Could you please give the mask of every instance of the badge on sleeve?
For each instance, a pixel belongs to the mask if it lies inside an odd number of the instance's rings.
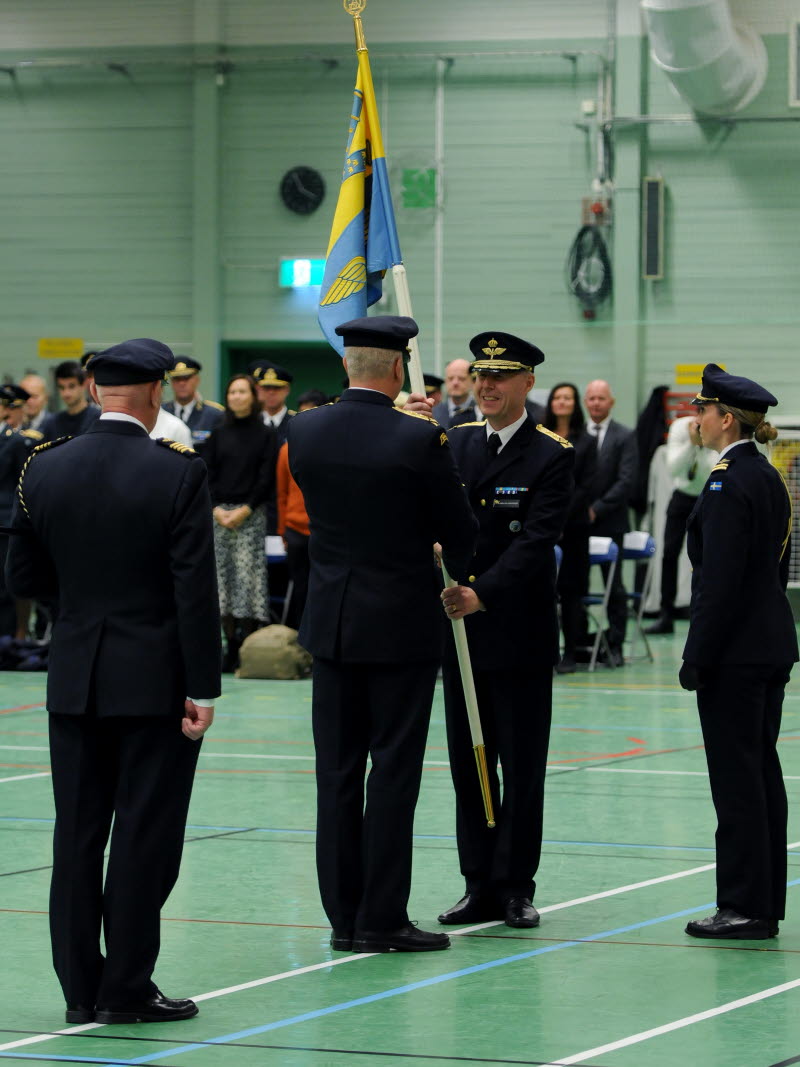
[[[718,481],[709,483],[709,491],[722,491],[722,482]]]

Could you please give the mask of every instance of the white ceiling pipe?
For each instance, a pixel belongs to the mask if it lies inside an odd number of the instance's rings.
[[[668,76],[679,93],[697,113],[724,116],[740,110],[752,101],[764,85],[768,66],[766,49],[759,35],[747,24],[733,22],[727,0],[640,0],[648,30],[653,60]]]

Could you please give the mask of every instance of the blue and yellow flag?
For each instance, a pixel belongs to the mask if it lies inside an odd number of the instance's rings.
[[[330,238],[321,293],[318,319],[326,338],[339,353],[343,354],[342,338],[335,334],[335,327],[342,323],[367,314],[367,309],[381,297],[384,271],[402,261],[390,192],[388,175],[367,51],[358,53],[359,66],[354,95],[342,181]]]

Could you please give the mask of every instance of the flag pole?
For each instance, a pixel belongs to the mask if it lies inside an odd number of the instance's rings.
[[[492,829],[495,822],[485,749],[464,619],[451,620],[471,735],[487,824]],[[343,0],[344,9],[353,17],[357,53],[364,83],[364,102],[371,131],[380,138],[380,126],[361,15],[366,6],[366,0]],[[400,262],[391,267],[399,312],[404,316],[413,317],[410,293],[405,266]],[[425,396],[425,386],[416,336],[409,341],[410,356],[408,370],[412,390]],[[450,577],[442,561],[442,570],[445,586],[449,588],[458,584]],[[392,212],[390,203],[387,208]]]

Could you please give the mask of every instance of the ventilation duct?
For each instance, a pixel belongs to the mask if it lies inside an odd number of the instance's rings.
[[[640,0],[648,30],[654,62],[666,73],[679,93],[697,113],[724,116],[740,110],[752,101],[763,87],[768,67],[766,49],[759,35],[747,24],[733,22],[727,0]]]

